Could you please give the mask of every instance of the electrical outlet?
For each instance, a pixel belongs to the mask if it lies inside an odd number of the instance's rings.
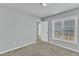
[[[23,41],[17,41],[19,42],[14,42],[14,45],[19,45],[23,43]]]

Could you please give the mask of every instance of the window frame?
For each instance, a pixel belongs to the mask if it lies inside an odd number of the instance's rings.
[[[77,44],[78,43],[77,34],[78,22],[78,16],[72,16],[70,17],[66,17],[58,19],[53,20],[52,23],[52,39],[58,40],[61,41],[70,43],[75,44]],[[75,24],[74,35],[74,40],[70,41],[64,39],[63,28],[64,24],[63,26],[64,20],[75,20]],[[61,21],[62,23],[62,36],[61,37],[63,38],[59,39],[55,38],[54,35],[55,37],[54,30],[54,22],[58,22]]]
[[[54,33],[53,38],[54,39],[60,40],[62,39],[58,39],[54,37],[55,36],[54,31],[55,31],[54,28],[54,22],[59,22],[63,20],[58,19],[60,20],[56,19],[58,20],[54,20],[53,23],[53,35]]]

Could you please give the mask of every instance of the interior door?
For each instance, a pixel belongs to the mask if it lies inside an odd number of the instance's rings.
[[[46,22],[42,22],[41,25],[41,34],[40,32],[41,36],[41,39],[44,41],[48,42],[48,21],[44,21]]]

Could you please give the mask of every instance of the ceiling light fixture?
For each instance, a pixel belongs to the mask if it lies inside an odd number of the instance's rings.
[[[39,3],[42,4],[40,5],[44,7],[47,6],[47,3]]]

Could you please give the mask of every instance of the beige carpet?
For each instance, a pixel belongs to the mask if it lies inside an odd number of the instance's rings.
[[[1,55],[2,56],[78,56],[79,54],[79,53],[71,51],[72,50],[68,50],[54,45],[52,45],[48,43],[42,41],[38,41],[37,43],[24,47],[13,51],[9,52],[6,53]]]

